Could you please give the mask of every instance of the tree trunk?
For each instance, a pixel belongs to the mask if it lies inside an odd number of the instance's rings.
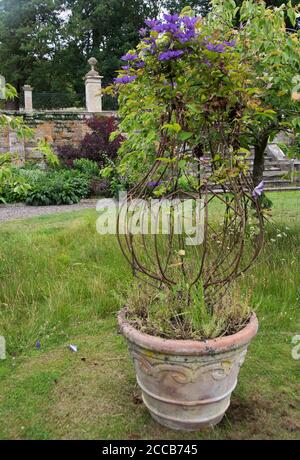
[[[261,182],[263,181],[263,176],[265,163],[264,156],[265,151],[268,144],[268,140],[269,136],[265,135],[254,146],[255,153],[253,169],[253,180],[255,187]]]

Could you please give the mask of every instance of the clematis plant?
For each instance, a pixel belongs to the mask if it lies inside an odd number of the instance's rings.
[[[235,29],[222,30],[208,19],[195,15],[190,8],[185,8],[180,15],[165,14],[161,19],[149,20],[141,32],[141,40],[135,50],[130,50],[121,60],[127,64],[122,67],[111,91],[119,94],[120,130],[114,134],[127,133],[119,151],[121,159],[119,169],[120,174],[128,174],[138,182],[129,193],[129,199],[155,197],[160,200],[167,198],[181,200],[185,197],[201,198],[204,204],[205,220],[203,243],[195,247],[188,247],[183,236],[175,238],[174,227],[170,236],[163,238],[119,234],[119,240],[125,256],[131,264],[134,274],[149,282],[167,294],[166,304],[173,306],[164,319],[170,327],[171,317],[182,315],[183,326],[178,333],[181,339],[190,327],[189,319],[198,332],[202,318],[215,318],[218,334],[224,329],[235,331],[248,319],[243,311],[238,320],[227,317],[226,322],[214,317],[217,311],[224,313],[225,293],[234,280],[250,267],[261,251],[263,242],[263,220],[259,202],[260,190],[254,190],[245,159],[250,153],[248,145],[241,144],[259,108],[259,93],[250,78],[251,65],[242,58],[238,50],[238,35]],[[214,208],[213,202],[224,211],[222,222],[217,225],[210,216]],[[171,210],[172,222],[175,213]],[[204,337],[210,336],[202,330]]]
[[[233,29],[224,34],[219,28],[213,29],[204,18],[195,15],[188,7],[180,15],[165,14],[161,20],[149,20],[141,31],[141,41],[135,50],[130,50],[122,59],[125,63],[114,82],[119,95],[121,123],[119,131],[127,133],[127,138],[120,150],[121,162],[120,169],[123,173],[127,170],[139,177],[140,173],[155,157],[162,139],[168,137],[169,148],[164,148],[163,156],[169,157],[174,148],[196,149],[200,155],[212,154],[216,167],[222,149],[232,149],[232,156],[241,154],[239,139],[246,130],[253,113],[256,109],[257,96],[254,88],[245,84],[249,77],[250,66],[241,60],[236,48],[236,35]],[[232,131],[236,135],[233,142]]]

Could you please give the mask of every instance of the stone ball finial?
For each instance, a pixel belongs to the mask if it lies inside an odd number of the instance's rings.
[[[93,72],[95,70],[95,66],[96,66],[98,62],[96,58],[92,57],[88,60],[88,64],[92,67],[91,68]]]

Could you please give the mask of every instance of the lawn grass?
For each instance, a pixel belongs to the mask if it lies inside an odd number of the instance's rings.
[[[117,331],[115,314],[119,307],[118,291],[125,291],[132,277],[113,236],[98,236],[95,227],[97,215],[93,210],[35,218],[25,221],[7,222],[0,227],[0,335],[6,336],[8,353],[7,359],[0,364],[0,439],[277,439],[295,439],[300,437],[299,400],[299,362],[292,359],[291,337],[300,332],[299,312],[300,296],[300,192],[272,193],[274,206],[272,223],[268,226],[265,252],[256,266],[243,281],[252,294],[251,299],[253,307],[258,307],[260,332],[251,346],[227,415],[218,427],[193,434],[176,433],[163,428],[154,422],[141,402],[131,361],[124,341]],[[68,348],[70,343],[78,345],[78,353],[71,353]],[[41,349],[37,350],[34,345],[38,339],[41,343]]]

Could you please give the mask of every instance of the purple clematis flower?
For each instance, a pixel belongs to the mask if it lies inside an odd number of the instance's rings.
[[[195,30],[192,30],[192,29],[185,32],[180,32],[176,34],[176,38],[178,39],[180,43],[185,43],[189,41],[194,38],[195,38],[196,34]]]
[[[145,27],[144,27],[140,29],[139,32],[140,36],[144,37],[145,36],[147,35],[148,31]]]
[[[159,22],[159,21],[154,19],[152,20],[146,20],[145,23],[148,27],[152,28],[156,26]]]
[[[128,66],[122,66],[121,68],[126,71],[129,71],[130,70],[130,66],[126,65]]]
[[[150,38],[145,38],[143,41],[145,44],[153,46],[156,46],[156,39],[152,37],[148,37]]]
[[[182,23],[188,27],[188,28],[195,27],[195,25],[199,19],[199,17],[192,17],[186,16],[181,19]]]
[[[209,43],[206,45],[206,49],[209,51],[211,51],[219,53],[223,53],[225,52],[225,48],[224,44],[217,44]]]
[[[165,81],[163,83],[164,86],[168,86],[172,89],[176,88],[178,85],[176,82],[170,82],[172,83]]]
[[[153,31],[155,31],[161,33],[166,32],[175,33],[179,31],[179,26],[173,23],[160,23],[153,27]]]
[[[208,59],[204,59],[205,66],[206,65],[209,67],[213,66],[212,65],[212,64]]]
[[[222,43],[228,47],[235,47],[236,43],[236,40],[231,40],[233,41],[225,41]]]
[[[132,82],[138,77],[136,76],[132,76],[124,75],[126,76],[116,78],[114,79],[114,83],[117,84],[127,84]]]
[[[162,184],[164,182],[160,181],[156,182],[154,181],[150,181],[152,182],[148,182],[147,185],[149,187],[156,187]]]
[[[179,21],[180,20],[180,16],[176,14],[175,15],[165,14],[163,16],[166,21],[170,23],[175,23]]]
[[[133,65],[137,68],[144,68],[145,66],[145,62],[143,61],[138,61],[140,62],[137,62]]]
[[[138,59],[138,55],[136,54],[131,54],[129,53],[121,57],[121,60],[124,61],[132,61],[136,59]]]
[[[145,52],[150,52],[150,54],[155,54],[155,53],[157,46],[155,38],[151,37],[147,38],[146,38],[142,41],[147,45],[152,45],[149,47],[141,49]]]
[[[253,191],[252,196],[257,199],[258,198],[261,196],[264,190],[264,182],[262,181]]]
[[[178,51],[173,50],[169,50],[169,51],[164,52],[159,55],[158,59],[161,61],[167,61],[172,59],[176,59],[183,55],[184,53],[184,51],[182,50],[176,50]]]

